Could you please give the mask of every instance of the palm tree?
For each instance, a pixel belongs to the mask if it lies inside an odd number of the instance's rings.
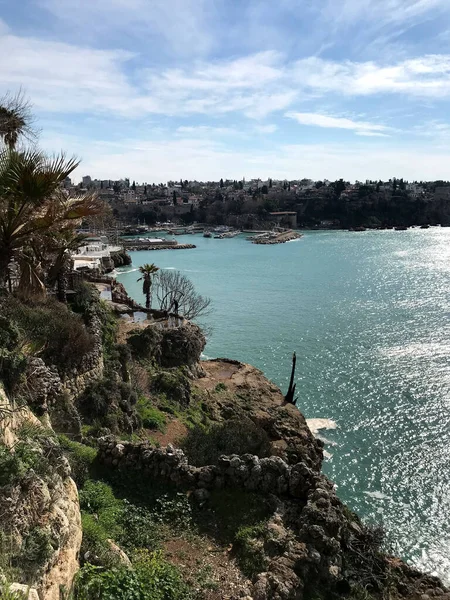
[[[36,134],[33,125],[33,118],[30,104],[20,90],[16,95],[6,94],[0,101],[0,136],[5,144],[10,150],[14,149],[20,137],[24,137],[30,141],[34,141]]]
[[[152,275],[160,269],[153,263],[151,264],[145,264],[138,268],[142,276],[138,281],[143,281],[143,293],[146,298],[146,308],[150,310],[151,304],[151,295],[152,279]]]
[[[19,267],[19,290],[23,295],[44,294],[43,275],[58,244],[58,237],[74,229],[80,223],[82,218],[99,210],[97,197],[93,194],[73,197],[67,197],[60,184],[79,164],[75,158],[66,159],[64,155],[49,158],[38,150],[27,150],[19,152],[5,148],[0,151],[0,287],[10,280],[10,265],[13,261]]]

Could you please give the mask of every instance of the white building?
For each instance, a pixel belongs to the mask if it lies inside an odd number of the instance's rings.
[[[74,262],[74,270],[85,267],[92,269],[97,269],[101,267],[102,263],[102,259],[106,259],[111,257],[111,253],[119,251],[120,247],[110,245],[107,237],[103,236],[99,237],[89,237],[85,239],[85,243],[71,256]]]

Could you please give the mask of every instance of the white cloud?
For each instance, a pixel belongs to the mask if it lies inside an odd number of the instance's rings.
[[[125,140],[115,144],[100,141],[87,144],[77,138],[65,139],[48,132],[43,139],[45,146],[52,149],[61,145],[76,153],[84,155],[82,166],[77,173],[78,178],[87,173],[105,179],[127,176],[138,181],[160,181],[183,178],[217,180],[223,177],[234,179],[242,177],[266,177],[269,172],[275,178],[287,178],[306,177],[335,180],[341,177],[351,180],[388,179],[394,176],[413,180],[418,179],[432,180],[446,178],[450,161],[450,150],[441,151],[432,144],[418,148],[390,144],[380,148],[362,142],[353,144],[274,144],[269,151],[251,149],[245,150],[236,146],[210,139],[191,138],[159,141],[139,140]]]
[[[387,134],[377,132],[369,131],[356,131],[355,134],[360,136],[369,137],[391,137]]]
[[[293,69],[296,79],[306,87],[320,94],[336,93],[346,96],[361,96],[385,93],[395,93],[404,95],[442,98],[450,96],[450,55],[427,55],[422,57],[400,61],[393,64],[377,64],[373,62],[355,62],[347,61],[341,62],[329,61],[314,57],[303,59],[296,62]]]
[[[360,135],[386,135],[379,132],[389,131],[389,127],[373,123],[362,121],[357,121],[344,117],[339,117],[315,113],[288,112],[285,116],[289,118],[293,119],[302,125],[313,126],[317,126],[323,128],[330,128],[350,130],[354,131]]]

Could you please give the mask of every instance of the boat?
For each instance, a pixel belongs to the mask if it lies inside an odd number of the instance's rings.
[[[430,228],[430,225],[426,224],[422,225],[421,224],[420,229],[426,229]]]
[[[394,229],[397,231],[405,231],[409,228],[406,226],[396,226]]]
[[[207,238],[211,238],[212,236],[211,232],[206,230],[203,233],[203,237]]]

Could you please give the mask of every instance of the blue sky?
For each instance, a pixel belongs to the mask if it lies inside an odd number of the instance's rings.
[[[112,179],[127,176],[138,181],[156,182],[182,178],[207,180],[246,177],[356,179],[402,177],[409,179],[450,179],[450,0],[0,0],[0,93],[22,89],[32,101],[41,133],[39,142],[48,151],[64,150],[84,160],[75,177],[85,174]]]

